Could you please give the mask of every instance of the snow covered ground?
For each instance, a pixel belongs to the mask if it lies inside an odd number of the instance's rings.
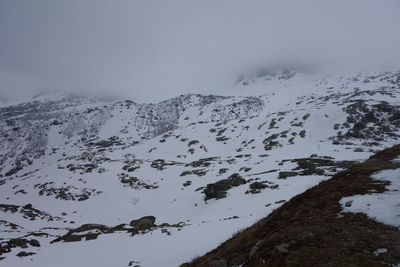
[[[343,198],[340,202],[344,212],[352,212],[354,213],[361,212],[366,214],[370,217],[382,223],[395,226],[400,228],[400,169],[396,169],[392,170],[387,170],[376,173],[371,177],[378,182],[388,182],[389,184],[385,186],[385,191],[381,193],[376,193],[372,192],[364,195],[357,195]]]
[[[0,255],[0,265],[11,266],[176,266],[210,250],[239,230],[251,225],[287,201],[352,163],[366,159],[375,151],[398,143],[400,136],[399,96],[400,74],[396,71],[388,72],[384,71],[345,77],[334,76],[328,77],[302,73],[279,74],[245,80],[229,91],[236,97],[184,95],[156,104],[139,104],[129,100],[107,102],[75,96],[41,96],[33,100],[3,105],[0,109],[0,147],[1,151],[0,204],[0,241],[3,247],[14,238],[34,239],[40,241],[40,246],[14,247]],[[109,232],[95,229],[80,232],[82,240],[51,242],[84,224],[102,224],[109,228],[123,224],[121,229]],[[129,223],[144,216],[154,216],[156,220],[153,226],[138,232]],[[396,202],[395,191],[391,190],[384,196],[386,200]],[[36,253],[22,257],[20,251]],[[90,234],[95,234],[95,239],[87,240]],[[259,94],[256,97],[237,96]]]

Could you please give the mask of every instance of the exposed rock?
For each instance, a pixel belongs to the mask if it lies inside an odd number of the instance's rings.
[[[157,189],[158,187],[157,183],[149,184],[143,181],[136,177],[130,176],[125,173],[122,173],[118,175],[119,177],[120,182],[125,186],[123,187],[129,187],[133,189],[143,189],[141,188],[148,189]]]
[[[284,171],[283,172],[279,172],[278,177],[278,179],[286,179],[288,177],[298,176],[300,174],[296,172]]]
[[[165,169],[168,166],[179,165],[179,163],[177,162],[171,161],[167,161],[163,159],[159,159],[152,161],[151,166],[151,167],[156,169],[160,171]]]
[[[32,252],[28,252],[22,251],[18,253],[15,255],[19,257],[23,257],[30,256],[35,254],[37,253]]]
[[[17,213],[21,213],[24,218],[31,220],[41,219],[44,220],[51,221],[55,220],[58,221],[62,220],[62,218],[57,216],[53,216],[43,211],[33,208],[31,204],[27,204],[21,207],[21,206],[14,205],[8,204],[0,204],[0,211],[5,212]]]
[[[90,197],[103,193],[95,189],[89,188],[79,188],[75,186],[70,185],[66,186],[54,186],[55,182],[46,182],[48,183],[34,185],[34,188],[39,190],[38,192],[39,196],[45,195],[46,196],[50,196],[54,195],[55,198],[63,200],[82,201],[89,199]]]
[[[132,220],[130,223],[130,227],[131,226],[138,229],[139,230],[147,230],[151,228],[156,226],[155,224],[156,218],[153,216],[146,216],[136,220]]]
[[[188,145],[189,146],[191,146],[199,143],[199,141],[197,140],[193,140],[189,142]]]
[[[11,252],[12,247],[13,248],[17,248],[17,247],[25,249],[26,248],[28,248],[28,245],[36,247],[40,247],[40,242],[35,239],[27,240],[29,239],[21,238],[14,238],[16,239],[11,239],[7,241],[0,242],[0,255]]]
[[[246,191],[246,194],[250,193],[255,194],[262,192],[260,191],[266,188],[275,189],[279,188],[279,185],[273,183],[268,181],[264,181],[260,182],[257,181],[252,183],[249,186],[250,190]]]
[[[196,161],[193,161],[185,165],[185,167],[189,167],[189,166],[194,168],[203,167],[208,167],[212,164],[213,164],[212,162],[217,160],[220,158],[216,157],[210,157],[208,158],[202,158]]]
[[[190,174],[196,175],[200,177],[206,175],[208,171],[209,170],[203,169],[196,169],[194,170],[188,170],[184,171],[179,175],[181,176],[192,175]]]
[[[103,233],[108,230],[109,230],[109,227],[105,225],[97,224],[85,224],[77,228],[71,230],[66,234],[51,241],[51,243],[62,241],[67,242],[75,242],[83,240],[81,239],[89,240],[96,239],[99,234]]]
[[[205,200],[211,199],[213,198],[218,199],[226,197],[227,193],[228,190],[233,187],[239,186],[246,183],[246,180],[237,173],[232,174],[232,175],[225,179],[223,179],[215,183],[209,184],[206,187],[203,191],[205,195]]]
[[[191,185],[192,183],[192,181],[187,181],[183,183],[183,186],[186,187]]]

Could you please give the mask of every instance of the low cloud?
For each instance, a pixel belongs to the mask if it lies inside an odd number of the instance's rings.
[[[115,1],[98,0],[94,1],[54,1],[50,0],[22,1],[3,0],[0,4],[0,93],[3,97],[20,97],[44,90],[55,90],[103,94],[115,94],[137,101],[158,101],[184,93],[216,93],[234,84],[239,74],[263,66],[283,63],[357,65],[397,64],[400,60],[400,37],[397,32],[400,26],[400,5],[398,1],[339,0],[267,1],[245,0],[163,1],[159,0]]]

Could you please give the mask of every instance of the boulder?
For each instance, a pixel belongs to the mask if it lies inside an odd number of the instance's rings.
[[[130,223],[131,226],[138,229],[139,230],[147,230],[151,228],[157,226],[155,225],[156,217],[152,216],[145,216],[139,219],[133,220]]]
[[[238,173],[233,174],[227,178],[216,182],[217,183],[208,184],[206,187],[203,191],[205,195],[205,200],[211,199],[213,198],[218,199],[226,197],[227,193],[228,190],[233,187],[239,186],[243,184],[246,184],[246,180],[239,175]]]

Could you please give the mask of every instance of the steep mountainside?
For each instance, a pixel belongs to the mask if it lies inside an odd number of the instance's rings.
[[[398,190],[400,181],[400,144],[382,151],[371,157],[365,162],[354,166],[345,171],[338,173],[332,178],[295,197],[265,218],[234,236],[214,250],[184,266],[340,266],[397,266],[400,262],[400,194]],[[361,208],[356,200],[362,198],[365,206]]]
[[[176,266],[215,247],[238,230],[249,226],[269,214],[290,199],[356,162],[364,160],[374,152],[397,143],[400,136],[400,71],[381,71],[346,76],[326,76],[293,72],[273,74],[243,80],[225,96],[182,95],[156,104],[139,104],[132,101],[105,101],[70,95],[44,95],[17,103],[1,103],[0,110],[0,263],[13,266],[116,266]]]

